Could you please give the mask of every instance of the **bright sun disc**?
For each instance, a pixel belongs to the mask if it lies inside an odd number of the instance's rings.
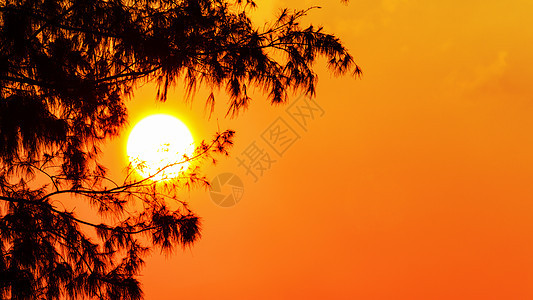
[[[129,136],[127,146],[127,154],[133,168],[135,168],[142,177],[146,178],[152,176],[163,169],[163,170],[152,178],[152,180],[161,180],[173,178],[178,176],[180,172],[186,171],[190,163],[185,161],[185,157],[192,157],[194,150],[194,141],[190,131],[185,124],[178,119],[172,116],[164,114],[158,114],[149,116],[138,122],[132,130]]]

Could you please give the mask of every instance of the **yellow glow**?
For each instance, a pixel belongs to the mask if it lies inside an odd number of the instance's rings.
[[[133,168],[135,168],[140,175],[145,178],[153,176],[152,180],[163,180],[173,178],[178,176],[180,172],[186,171],[190,163],[186,161],[186,157],[192,157],[194,150],[194,141],[191,133],[185,124],[178,119],[172,116],[164,114],[158,114],[149,116],[138,122],[132,130],[129,136],[127,146],[127,154]]]

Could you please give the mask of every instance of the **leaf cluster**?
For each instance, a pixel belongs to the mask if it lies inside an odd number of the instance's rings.
[[[143,258],[150,249],[157,248],[169,253],[177,246],[189,246],[200,237],[200,220],[178,196],[178,189],[209,185],[197,166],[192,168],[179,179],[159,181],[135,178],[135,170],[130,167],[124,180],[118,183],[107,177],[105,167],[99,163],[100,147],[103,142],[119,134],[127,122],[126,102],[138,84],[154,81],[158,84],[157,99],[166,102],[169,88],[182,82],[190,99],[201,86],[211,91],[206,101],[206,109],[213,112],[216,90],[225,90],[229,98],[228,115],[235,116],[251,103],[250,88],[257,88],[266,94],[273,105],[286,102],[291,91],[314,95],[317,79],[313,66],[319,57],[324,57],[333,74],[361,74],[361,70],[338,38],[319,27],[300,25],[301,20],[310,10],[282,10],[276,19],[260,27],[254,25],[246,13],[256,5],[252,0],[0,0],[0,296],[4,299],[57,299],[62,298],[141,299],[142,291],[136,278],[143,263]],[[215,159],[213,155],[226,155],[233,142],[234,131],[216,133],[212,141],[198,146],[193,157],[184,157],[183,162]],[[69,202],[92,204],[95,214],[90,218],[83,218],[65,204]]]
[[[228,150],[232,145],[233,131],[225,131],[216,135],[212,142],[199,144],[193,156],[175,164],[190,163],[195,165],[178,178],[157,181],[151,180],[173,164],[166,166],[148,178],[139,178],[132,167],[121,185],[106,177],[104,173],[94,175],[91,186],[70,187],[62,184],[63,180],[45,172],[48,164],[53,164],[53,160],[41,163],[41,167],[29,166],[36,174],[45,174],[51,183],[37,188],[31,186],[32,180],[10,183],[8,174],[20,168],[23,173],[26,165],[18,164],[10,170],[0,173],[0,199],[4,204],[0,211],[0,294],[3,299],[58,299],[65,296],[76,299],[85,297],[103,299],[141,299],[142,295],[140,284],[136,277],[144,263],[143,257],[151,250],[157,249],[170,254],[177,246],[188,247],[200,238],[201,221],[179,197],[178,190],[200,186],[208,187],[209,183],[199,170],[199,160],[215,160],[214,155],[228,155]],[[62,195],[88,202],[96,211],[95,217],[80,218],[73,209],[68,209],[60,200]],[[92,236],[89,229],[94,229]]]

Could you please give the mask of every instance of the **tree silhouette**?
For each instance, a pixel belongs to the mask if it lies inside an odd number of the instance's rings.
[[[127,119],[126,99],[132,96],[137,83],[157,81],[157,100],[166,101],[168,88],[182,81],[190,97],[201,86],[212,90],[205,104],[211,112],[215,104],[214,91],[224,88],[231,99],[227,113],[233,116],[249,105],[248,87],[259,87],[274,104],[286,102],[289,93],[300,91],[313,96],[317,77],[311,66],[322,55],[335,75],[350,72],[358,76],[361,71],[338,38],[314,26],[302,27],[298,22],[309,10],[282,10],[276,20],[256,28],[246,13],[256,5],[252,1],[202,0],[13,0],[1,0],[0,5],[0,173],[0,296],[4,299],[57,299],[61,297],[111,299],[142,299],[142,291],[136,278],[143,263],[142,257],[152,248],[170,251],[177,246],[188,246],[200,237],[200,220],[176,195],[176,189],[207,183],[196,167],[177,179],[162,182],[136,178],[130,168],[124,181],[117,183],[106,177],[106,168],[98,162],[101,143],[119,134]],[[209,159],[218,154],[228,155],[234,131],[218,132],[210,143],[203,142],[189,160]],[[66,200],[87,201],[95,208],[96,218],[81,218],[64,204]],[[168,203],[181,204],[177,209]]]

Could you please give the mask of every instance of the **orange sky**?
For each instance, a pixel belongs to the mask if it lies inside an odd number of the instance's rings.
[[[307,132],[290,123],[301,136],[256,183],[234,159],[253,141],[261,142],[261,133],[279,117],[287,117],[284,106],[271,107],[258,92],[249,110],[236,119],[223,119],[224,96],[219,97],[220,110],[209,122],[203,112],[205,93],[201,91],[191,108],[182,102],[183,93],[177,88],[166,104],[155,104],[155,91],[148,85],[139,90],[130,104],[131,125],[152,113],[171,113],[187,123],[196,139],[208,139],[218,129],[235,129],[237,133],[233,156],[206,170],[209,177],[225,172],[234,172],[245,182],[245,194],[240,203],[230,208],[220,208],[211,201],[208,192],[201,190],[183,193],[183,197],[203,219],[203,237],[194,247],[167,258],[155,252],[148,260],[141,279],[148,299],[349,299],[533,299],[533,95],[530,80],[533,76],[533,22],[530,17],[533,7],[532,1],[419,1],[409,0],[353,1],[347,6],[335,1],[306,1],[260,2],[257,18],[265,18],[280,6],[303,7],[318,4],[324,8],[311,12],[306,21],[323,27],[343,39],[365,72],[361,80],[331,77],[321,65],[316,65],[320,76],[316,99],[325,115],[310,122]],[[104,159],[117,175],[125,165],[125,136],[108,144]]]

